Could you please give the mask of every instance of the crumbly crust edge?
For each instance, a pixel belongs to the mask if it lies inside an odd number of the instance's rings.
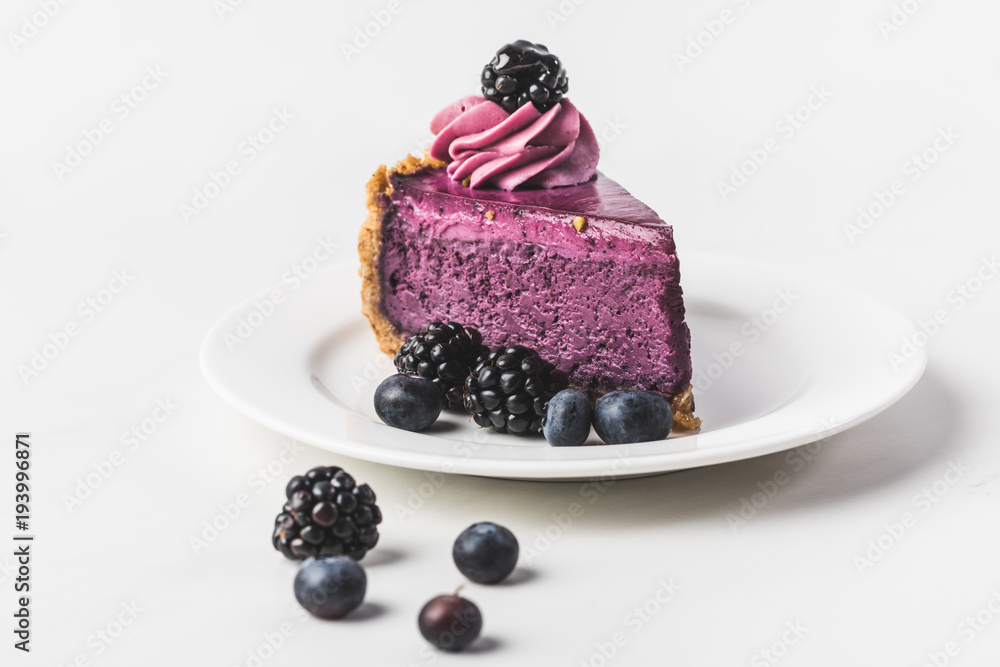
[[[426,154],[421,158],[409,155],[391,167],[380,165],[366,185],[366,200],[368,216],[360,230],[358,245],[360,264],[359,274],[362,280],[362,312],[369,321],[381,351],[394,356],[404,341],[404,335],[386,319],[382,311],[382,298],[379,274],[379,262],[381,246],[381,228],[385,202],[392,193],[389,177],[393,174],[410,174],[424,168],[434,168],[444,166],[444,162],[435,160]]]
[[[381,283],[379,277],[379,261],[381,249],[381,229],[385,203],[393,192],[389,179],[392,174],[410,174],[425,168],[441,168],[445,163],[431,158],[426,152],[422,158],[409,155],[391,167],[380,165],[366,185],[366,201],[368,215],[360,230],[358,244],[360,263],[359,273],[362,280],[362,312],[369,321],[381,351],[386,354],[394,356],[405,340],[403,333],[390,323],[382,311]],[[694,400],[691,386],[687,390],[669,397],[674,414],[674,429],[691,430],[699,428],[703,421],[694,415]]]

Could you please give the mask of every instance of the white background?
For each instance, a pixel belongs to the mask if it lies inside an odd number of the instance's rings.
[[[904,2],[913,15],[890,32],[891,0],[806,3],[781,0],[686,2],[423,2],[410,0],[349,60],[342,50],[386,4],[246,1],[222,16],[211,0],[146,3],[104,0],[64,4],[35,34],[23,23],[40,10],[36,0],[6,0],[0,19],[0,323],[0,434],[10,444],[17,429],[33,432],[33,653],[27,657],[11,649],[12,558],[0,554],[0,663],[39,665],[252,665],[263,635],[292,630],[266,664],[716,665],[771,664],[758,652],[781,640],[787,622],[808,628],[778,662],[784,665],[921,665],[954,640],[953,665],[994,665],[1000,652],[1000,617],[969,638],[959,626],[1000,591],[1000,459],[996,437],[998,281],[989,282],[959,311],[948,295],[1000,247],[996,208],[1000,5],[985,0]],[[453,536],[474,520],[491,519],[512,527],[527,548],[582,492],[580,483],[550,484],[449,477],[433,485],[423,473],[352,461],[306,447],[275,483],[257,485],[257,470],[278,459],[285,439],[251,422],[212,394],[200,376],[197,353],[204,332],[228,308],[275,283],[328,235],[341,245],[334,262],[353,262],[365,182],[373,169],[425,144],[434,111],[477,88],[479,72],[500,45],[521,37],[545,43],[567,63],[573,101],[608,138],[600,166],[673,223],[680,251],[725,253],[810,268],[822,276],[868,290],[918,321],[946,308],[950,320],[929,342],[929,371],[913,392],[877,419],[834,438],[739,531],[726,518],[778,471],[791,469],[784,454],[614,485],[507,586],[466,588],[485,613],[486,631],[474,657],[428,653],[415,625],[422,602],[462,583],[448,556]],[[298,615],[290,588],[295,568],[270,549],[268,537],[287,476],[318,464],[340,463],[376,489],[386,516],[381,545],[367,560],[370,605],[351,621],[324,624]],[[179,209],[231,159],[242,169],[204,211],[185,222]],[[725,202],[716,186],[770,137],[780,148]],[[242,492],[252,500],[230,527],[196,554],[189,540]],[[71,322],[81,329],[38,375],[24,379],[18,369]],[[904,188],[886,212],[852,241],[844,230],[898,178]],[[132,452],[121,435],[150,416],[159,398],[174,401],[177,410]],[[58,177],[53,168],[106,117],[114,128],[70,173]],[[870,568],[855,560],[907,511],[917,520]],[[117,449],[124,460],[83,502],[68,509],[65,498]],[[295,117],[251,162],[240,144],[267,125],[276,108]],[[135,277],[91,322],[77,307],[102,291],[118,268]],[[958,137],[916,181],[903,169],[947,127]],[[944,477],[954,460],[969,468],[926,513],[912,499]],[[115,102],[158,66],[167,76],[124,118]],[[637,629],[632,612],[671,577],[681,590]],[[726,8],[732,21],[683,67],[675,60]],[[108,645],[96,636],[134,601],[139,617]],[[3,445],[2,518],[11,515],[12,444]],[[628,640],[608,661],[595,648],[621,630]],[[810,117],[789,137],[775,124],[797,111]],[[800,111],[815,86],[831,93],[818,110]],[[412,515],[397,509],[426,496]],[[15,45],[8,34],[34,35]]]

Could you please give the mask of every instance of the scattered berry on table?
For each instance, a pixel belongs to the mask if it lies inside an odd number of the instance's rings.
[[[374,395],[374,407],[378,416],[383,422],[392,427],[410,431],[421,431],[432,425],[440,415],[444,400],[440,392],[431,380],[417,375],[397,374],[385,379],[377,388]]]
[[[572,389],[566,389],[556,394],[549,402],[546,409],[546,414],[543,424],[543,433],[550,446],[579,446],[584,444],[590,434],[591,424],[592,406],[589,398],[582,392]]]
[[[568,386],[568,377],[551,363],[542,359],[534,350],[521,345],[515,345],[510,347],[498,347],[476,360],[470,376],[465,381],[465,408],[481,427],[493,427],[497,432],[521,434],[541,433],[547,403],[554,395]]]
[[[315,467],[303,475],[293,477],[286,486],[287,502],[276,518],[272,541],[273,547],[291,560],[303,560],[310,557],[345,555],[356,560],[362,559],[368,551],[377,544],[379,537],[377,526],[382,520],[374,491],[366,484],[358,485],[350,474],[338,467]]]
[[[447,651],[460,651],[472,643],[481,633],[483,622],[482,614],[474,603],[456,595],[440,595],[427,602],[420,612],[418,618],[418,627],[423,637],[437,648]]]
[[[452,322],[446,324],[435,322],[428,325],[426,332],[412,335],[404,342],[394,360],[397,372],[417,375],[431,380],[443,394],[449,408],[461,410],[462,404],[464,379],[468,376],[472,362],[488,349],[482,345],[482,337],[478,330]]]
[[[462,573],[471,580],[483,584],[495,584],[506,578],[515,568],[519,553],[519,546],[516,538],[509,529],[491,522],[480,522],[469,527],[460,534],[454,543],[452,553],[455,564]]]
[[[345,556],[334,556],[325,558],[310,558],[303,563],[294,580],[294,591],[297,601],[312,615],[326,619],[338,619],[347,615],[361,604],[366,593],[367,581],[364,569],[354,560]]]
[[[597,400],[593,409],[593,425],[599,437],[607,444],[622,444],[652,441],[665,439],[670,433],[673,422],[673,413],[668,399],[660,393],[647,391],[623,390],[608,393]]]

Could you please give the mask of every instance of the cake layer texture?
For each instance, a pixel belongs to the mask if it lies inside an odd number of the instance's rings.
[[[432,321],[454,321],[478,327],[489,345],[524,343],[568,373],[573,384],[595,395],[619,388],[650,389],[675,397],[687,392],[691,381],[690,336],[684,320],[684,305],[672,228],[618,184],[601,174],[586,184],[548,190],[504,191],[469,189],[450,179],[444,169],[423,167],[384,173],[385,185],[370,192],[376,218],[368,240],[375,255],[366,288],[382,321],[372,323],[391,348]]]

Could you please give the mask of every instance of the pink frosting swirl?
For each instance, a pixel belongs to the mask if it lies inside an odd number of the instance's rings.
[[[436,114],[431,123],[431,129],[436,136],[430,148],[430,157],[447,162],[447,172],[453,180],[461,182],[468,178],[471,188],[491,187],[509,191],[520,186],[543,189],[578,184],[590,180],[595,174],[599,156],[599,148],[593,131],[586,119],[567,98],[543,113],[529,103],[510,113],[481,96],[470,96],[453,103]]]

